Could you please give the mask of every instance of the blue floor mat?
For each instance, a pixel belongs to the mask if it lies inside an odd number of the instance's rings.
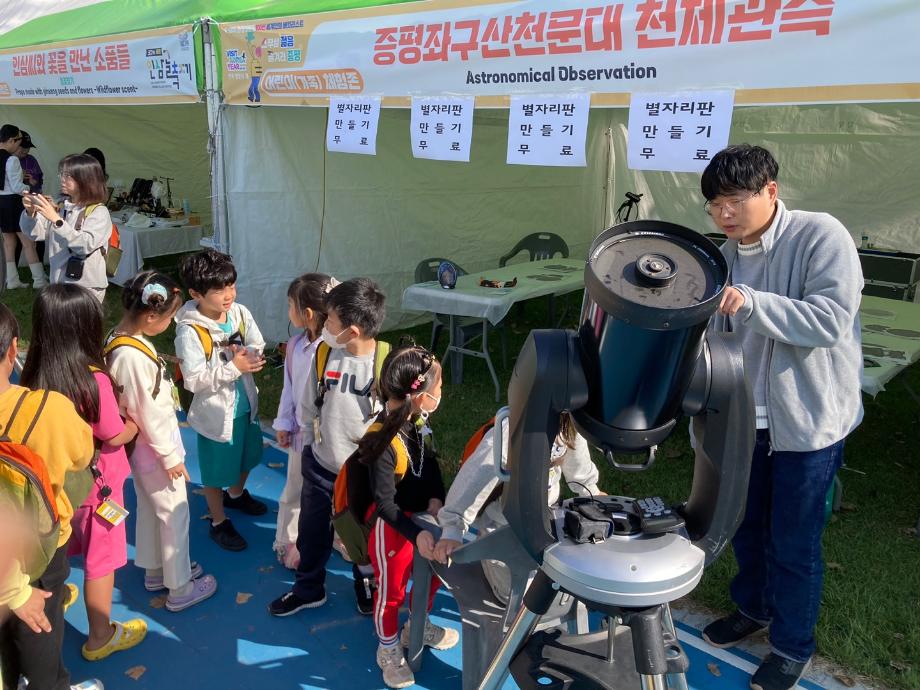
[[[219,590],[213,598],[183,612],[172,613],[163,608],[161,595],[144,590],[142,571],[133,565],[134,516],[135,496],[131,480],[125,486],[127,508],[133,512],[128,520],[129,564],[117,572],[113,611],[115,620],[144,617],[150,628],[143,644],[99,662],[86,662],[79,653],[88,628],[82,598],[68,612],[63,656],[75,682],[92,676],[101,679],[109,689],[167,690],[174,685],[199,690],[298,690],[304,688],[356,689],[384,687],[375,660],[376,639],[371,618],[356,613],[350,565],[333,553],[327,581],[328,604],[282,619],[270,617],[266,609],[269,602],[289,589],[294,575],[278,564],[272,551],[278,499],[285,480],[287,455],[267,445],[262,464],[253,471],[247,485],[252,494],[269,503],[269,513],[256,519],[232,512],[233,523],[249,543],[249,549],[235,554],[221,549],[208,538],[205,497],[194,493],[199,477],[194,432],[183,427],[188,466],[194,484],[190,488],[192,558],[217,578]],[[691,660],[689,680],[692,689],[746,689],[756,659],[743,654],[709,649],[693,628],[679,624],[679,635]],[[427,652],[422,669],[416,675],[417,687],[435,690],[459,689],[461,682],[460,646],[452,650]],[[453,598],[443,589],[437,594],[432,618],[439,624],[460,628],[460,618]],[[82,561],[74,559],[70,581],[82,588]],[[710,664],[717,663],[720,676],[713,675]],[[818,689],[813,683],[802,683],[802,688]]]

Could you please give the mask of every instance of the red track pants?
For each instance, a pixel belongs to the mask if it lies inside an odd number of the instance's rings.
[[[370,556],[378,586],[374,596],[374,616],[375,628],[381,644],[388,645],[396,643],[399,635],[398,611],[405,600],[407,587],[412,570],[414,551],[414,545],[382,519],[378,518],[371,532],[369,543]],[[440,582],[433,574],[427,610],[431,610],[435,594]]]

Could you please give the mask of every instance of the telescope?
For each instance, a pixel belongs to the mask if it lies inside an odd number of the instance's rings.
[[[754,409],[749,383],[745,380],[740,340],[735,334],[715,334],[706,330],[728,282],[728,266],[710,239],[678,224],[643,219],[616,225],[595,238],[585,265],[585,294],[578,330],[535,330],[528,336],[516,363],[508,390],[508,408],[497,417],[495,447],[501,454],[502,417],[508,416],[508,452],[502,510],[509,524],[453,552],[455,564],[491,557],[506,562],[512,571],[512,596],[499,645],[477,647],[488,657],[472,669],[464,652],[464,687],[500,688],[510,673],[520,688],[686,688],[687,655],[680,646],[670,613],[669,603],[693,591],[706,567],[728,544],[743,517],[755,434]],[[658,497],[599,496],[574,498],[548,507],[546,479],[550,469],[551,448],[563,413],[570,413],[578,431],[620,472],[645,471],[655,462],[657,447],[673,432],[682,416],[691,417],[696,450],[691,487],[684,501],[669,503]],[[571,633],[536,628],[560,594],[606,616],[606,629]],[[464,627],[464,647],[477,644]]]

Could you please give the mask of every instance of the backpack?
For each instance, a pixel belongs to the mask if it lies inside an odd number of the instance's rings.
[[[163,370],[163,366],[161,361],[154,351],[142,341],[136,337],[124,335],[116,335],[107,342],[103,349],[103,354],[106,359],[115,350],[121,347],[128,347],[136,350],[142,353],[156,365],[157,371],[155,382],[152,391],[152,397],[157,398],[161,387]]]
[[[333,492],[333,525],[349,556],[356,565],[369,565],[368,542],[370,534],[370,526],[366,520],[367,514],[373,503],[370,487],[368,468],[360,463],[356,452],[346,460],[335,481]],[[396,457],[395,474],[398,482],[404,477],[409,465],[409,456],[406,448],[395,436],[390,443]],[[365,433],[377,432],[383,425],[379,422],[374,422]]]
[[[315,356],[316,383],[317,389],[316,407],[320,408],[328,388],[325,382],[325,375],[332,348],[326,342],[320,342],[317,348]],[[377,340],[375,348],[374,359],[374,386],[376,390],[384,361],[391,350],[391,345],[386,342]]]
[[[183,383],[183,377],[180,365],[177,360],[174,372],[173,380],[176,385],[180,407],[186,412],[189,412],[194,396],[194,394],[186,388]],[[208,328],[202,324],[194,323],[189,324],[196,334],[203,349],[206,363],[210,362],[214,348],[214,343],[213,338]],[[245,344],[246,331],[245,318],[242,318],[239,327],[239,333],[243,340],[243,344]]]
[[[495,417],[493,416],[484,424],[469,438],[462,451],[459,463],[458,471],[475,451],[488,431],[495,427]],[[486,499],[479,511],[477,517],[482,514],[486,507],[501,497],[504,486],[504,482],[499,482]]]
[[[0,500],[25,516],[29,525],[35,529],[37,537],[36,548],[32,549],[23,562],[23,570],[32,582],[42,575],[57,550],[60,531],[60,520],[52,484],[44,460],[26,445],[48,398],[48,391],[42,391],[42,395],[29,423],[19,422],[19,434],[12,431],[25,400],[32,391],[23,391],[18,400],[0,438]]]

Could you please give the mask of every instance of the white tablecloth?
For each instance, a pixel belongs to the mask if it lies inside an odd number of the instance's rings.
[[[178,227],[154,228],[132,228],[116,222],[119,232],[123,254],[115,276],[109,281],[115,284],[123,285],[140,270],[147,258],[195,251],[200,248],[200,243],[204,233],[204,227],[197,225],[190,225]]]
[[[492,324],[498,324],[507,314],[515,303],[550,294],[559,295],[584,288],[584,260],[558,259],[519,263],[500,268],[486,270],[460,277],[455,289],[444,289],[436,281],[413,284],[404,291],[402,298],[402,309],[489,319]],[[512,288],[487,288],[478,286],[481,278],[504,282],[517,278],[517,285]]]
[[[885,385],[900,372],[920,359],[920,304],[863,295],[860,310],[864,364],[862,389],[873,397],[883,390]]]

